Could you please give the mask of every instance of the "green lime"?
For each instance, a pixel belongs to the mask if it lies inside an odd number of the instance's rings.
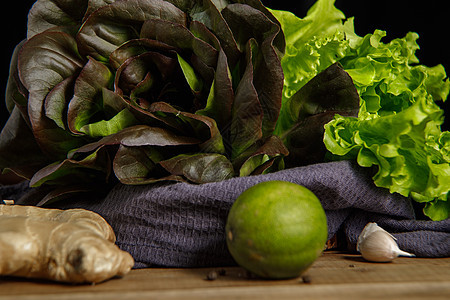
[[[300,185],[284,181],[268,181],[257,184],[243,192],[235,201],[228,215],[226,227],[226,238],[229,251],[238,264],[254,274],[266,278],[279,279],[297,277],[307,269],[321,254],[324,249],[327,238],[327,219],[323,208],[317,197],[308,189]]]

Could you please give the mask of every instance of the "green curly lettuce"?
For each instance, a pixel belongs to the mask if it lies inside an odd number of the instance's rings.
[[[332,65],[338,63],[351,78],[359,96],[359,111],[353,115],[347,110],[344,115],[341,108],[334,103],[327,106],[339,108],[326,113],[331,116],[326,122],[323,142],[331,159],[354,159],[363,167],[377,166],[378,170],[373,178],[376,185],[424,203],[424,213],[433,220],[442,220],[449,217],[450,163],[449,157],[450,143],[450,133],[441,131],[440,127],[443,122],[443,112],[435,102],[446,100],[450,90],[450,82],[442,65],[431,67],[420,65],[415,53],[419,48],[417,42],[418,34],[411,32],[402,37],[384,43],[386,32],[379,29],[362,37],[355,34],[353,17],[346,19],[345,15],[334,6],[334,0],[318,0],[310,9],[306,17],[300,18],[289,12],[279,11],[272,11],[273,15],[278,19],[285,34],[286,42],[286,52],[281,61],[285,78],[280,116],[276,128],[276,133],[283,139],[291,153],[290,137],[295,128],[299,128],[300,118],[305,112],[296,110],[297,106],[293,104],[312,79]]]
[[[426,97],[430,95],[434,101],[445,101],[450,89],[450,83],[447,77],[443,66],[427,67],[423,65],[416,65],[420,62],[414,54],[419,48],[417,43],[418,35],[412,32],[407,33],[405,37],[394,39],[386,44],[381,41],[386,35],[385,31],[377,30],[372,34],[368,34],[362,38],[353,35],[350,41],[347,55],[339,61],[344,67],[347,73],[351,76],[361,98],[360,118],[371,118],[377,115],[382,116],[400,112],[413,104],[418,97]]]
[[[416,202],[425,202],[424,213],[434,220],[442,220],[448,218],[450,208],[448,200],[450,189],[450,132],[440,132],[439,126],[442,122],[442,110],[429,98],[422,97],[406,109],[396,114],[370,119],[361,119],[336,115],[334,120],[325,125],[324,143],[329,151],[338,159],[356,159],[359,165],[366,167],[378,166],[378,170],[373,179],[377,186],[387,188],[393,193],[398,193],[406,197],[411,196]]]
[[[270,10],[280,23],[286,40],[286,46],[285,53],[281,60],[281,63],[284,75],[284,82],[282,100],[282,105],[278,122],[275,131],[276,134],[281,135],[292,127],[296,120],[297,116],[288,109],[290,99],[308,82],[319,73],[329,67],[340,58],[344,57],[348,46],[348,42],[345,38],[344,27],[349,25],[343,25],[342,21],[346,17],[341,11],[334,7],[334,1],[326,1],[318,0],[310,9],[306,17],[302,19],[287,11],[274,10]]]

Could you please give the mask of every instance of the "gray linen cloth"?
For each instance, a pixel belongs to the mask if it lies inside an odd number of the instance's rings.
[[[369,222],[375,222],[395,236],[401,249],[415,254],[419,257],[450,257],[450,219],[438,222],[421,220],[416,220],[413,207],[410,199],[389,192],[385,189],[376,187],[371,178],[370,169],[362,168],[349,161],[342,161],[310,165],[285,170],[270,174],[235,178],[215,183],[202,184],[176,183],[170,182],[138,186],[117,185],[104,197],[100,199],[84,198],[80,197],[55,203],[54,208],[85,208],[99,213],[110,223],[116,234],[118,246],[132,255],[136,262],[135,268],[154,266],[183,267],[223,266],[235,264],[227,249],[224,230],[228,212],[235,199],[246,189],[262,181],[275,180],[289,181],[305,186],[315,193],[322,203],[327,215],[329,238],[333,237],[338,231],[344,233],[350,249],[354,249],[358,237],[364,226]],[[3,187],[0,191],[4,199],[16,196],[16,203],[21,205],[20,189],[30,190],[23,184],[16,187]]]

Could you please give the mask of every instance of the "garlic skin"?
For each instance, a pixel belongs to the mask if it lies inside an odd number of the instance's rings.
[[[375,223],[370,222],[366,225],[358,238],[357,247],[357,251],[359,251],[364,259],[373,262],[390,262],[399,256],[406,256],[413,257],[416,255],[400,250],[393,236]]]

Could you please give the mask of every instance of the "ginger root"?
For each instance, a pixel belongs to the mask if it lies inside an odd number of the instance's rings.
[[[48,209],[30,206],[8,205],[0,204],[0,275],[47,279],[61,282],[80,283],[98,283],[116,276],[123,276],[128,273],[134,264],[134,260],[129,253],[121,250],[115,245],[115,234],[107,222],[99,215],[91,211],[80,209],[61,210],[57,209]]]

